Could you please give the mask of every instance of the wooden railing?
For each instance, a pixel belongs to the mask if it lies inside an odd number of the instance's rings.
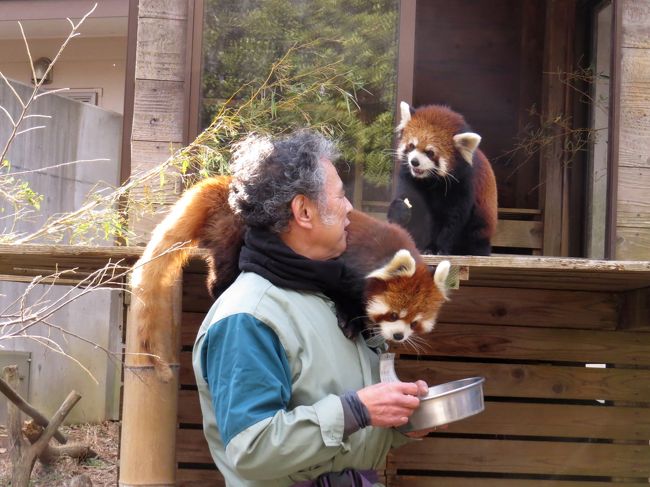
[[[451,301],[444,305],[437,327],[416,350],[406,346],[398,349],[397,373],[402,380],[422,378],[432,384],[478,375],[485,377],[486,410],[475,417],[456,422],[390,454],[384,480],[388,487],[543,487],[554,485],[581,487],[588,485],[639,487],[650,477],[650,328],[646,309],[650,298],[650,263],[498,255],[490,257],[457,257],[452,263],[464,270],[459,289],[451,293]],[[201,418],[191,365],[191,346],[200,323],[211,302],[206,293],[202,265],[195,260],[183,277],[183,317],[177,452],[179,486],[224,485],[219,472],[214,468],[201,431]],[[426,256],[426,262],[434,266],[439,257]],[[606,368],[587,368],[586,364],[607,364]]]

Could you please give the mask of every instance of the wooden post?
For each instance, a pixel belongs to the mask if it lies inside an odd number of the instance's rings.
[[[572,35],[575,19],[575,0],[551,0],[547,3],[546,20],[546,31],[544,47],[544,72],[557,74],[547,74],[543,81],[542,110],[544,123],[570,114],[570,89],[562,82],[560,73],[573,71],[573,61],[571,48],[573,39]],[[540,207],[543,211],[544,227],[543,255],[568,256],[568,187],[566,161],[564,150],[566,136],[561,136],[561,127],[554,131],[555,140],[542,149],[540,163]]]
[[[174,353],[170,366],[173,372],[173,379],[165,383],[158,375],[153,365],[147,357],[137,354],[142,352],[137,335],[138,323],[129,318],[127,325],[126,348],[127,354],[125,360],[120,459],[120,474],[119,483],[121,487],[174,486],[176,473],[176,446],[178,391],[179,387],[179,332],[182,310],[182,284],[179,280],[174,289],[172,306],[173,310],[172,328],[170,331]]]

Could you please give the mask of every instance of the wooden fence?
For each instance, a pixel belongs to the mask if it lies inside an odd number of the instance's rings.
[[[446,304],[436,329],[427,338],[426,350],[398,349],[397,373],[402,380],[425,379],[430,385],[476,375],[485,376],[486,409],[483,413],[438,430],[426,438],[394,451],[388,458],[385,479],[387,486],[430,487],[490,486],[549,487],[647,486],[650,470],[650,262],[609,262],[528,257],[518,258],[494,257],[486,258],[463,257],[453,261],[468,268],[468,277],[453,294],[451,302]],[[205,291],[203,265],[194,261],[184,274],[182,342],[177,450],[179,486],[224,485],[215,469],[202,435],[200,410],[191,367],[191,347],[200,322],[211,303]]]

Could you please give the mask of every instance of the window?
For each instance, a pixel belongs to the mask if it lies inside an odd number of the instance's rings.
[[[398,0],[247,0],[208,0],[205,5],[203,31],[200,129],[204,130],[224,107],[236,110],[242,120],[222,117],[225,135],[234,139],[251,130],[277,133],[304,126],[316,127],[336,138],[350,170],[341,174],[357,207],[365,200],[388,199],[393,165],[392,148],[393,144],[397,46]]]

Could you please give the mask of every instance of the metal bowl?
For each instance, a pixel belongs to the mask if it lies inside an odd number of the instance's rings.
[[[407,424],[398,429],[403,432],[407,432],[428,429],[460,420],[479,413],[484,410],[483,384],[486,378],[481,377],[472,377],[437,385],[430,387],[427,395],[420,398],[420,405],[411,416]]]

